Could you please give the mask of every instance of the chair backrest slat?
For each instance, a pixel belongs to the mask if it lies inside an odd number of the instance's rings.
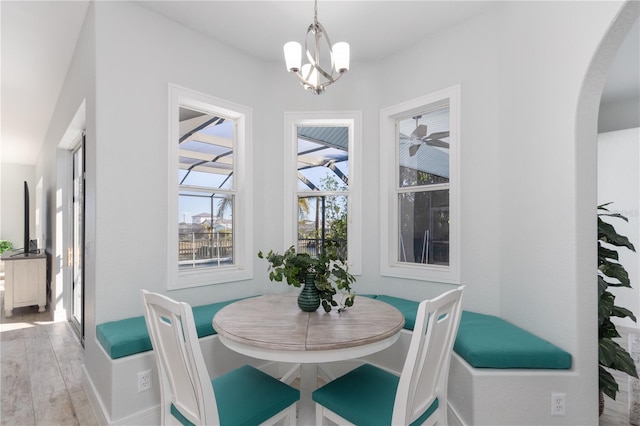
[[[218,424],[219,420],[217,407],[213,389],[199,344],[191,306],[186,303],[173,301],[165,296],[142,290],[145,312],[145,317],[161,378],[168,386],[162,386],[162,421],[165,425],[170,415],[169,408],[171,403],[188,420],[195,425],[206,424]]]
[[[461,300],[463,287],[459,287],[431,300],[425,300],[419,304],[415,325],[405,363],[400,378],[395,400],[392,424],[410,424],[420,417],[436,398],[439,398],[441,415],[446,419],[447,402],[446,397],[449,365],[452,350],[460,320],[461,312]]]

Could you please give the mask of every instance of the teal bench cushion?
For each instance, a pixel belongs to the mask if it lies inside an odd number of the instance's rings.
[[[96,326],[96,335],[99,342],[112,359],[116,359],[151,350],[152,347],[144,316],[139,316],[100,324]],[[221,309],[227,305],[241,299],[236,299],[227,301],[192,307],[197,333],[200,338],[211,335],[216,334],[213,328],[212,323],[213,316]]]
[[[504,369],[513,368],[536,369],[571,369],[572,358],[569,353],[539,337],[496,316],[463,311],[459,328],[454,347],[454,351],[475,368],[491,368]],[[398,309],[405,317],[405,329],[412,331],[414,327],[419,302],[386,295],[364,295],[390,304]]]
[[[405,323],[404,328],[411,331],[414,329],[419,302],[409,300],[391,296],[383,295],[377,295],[376,300],[384,302],[389,304],[395,307],[404,315],[405,319]]]
[[[140,316],[101,324],[96,327],[96,335],[98,340],[112,359],[115,359],[133,354],[147,351],[152,349],[151,343],[145,321],[144,316]]]
[[[459,328],[453,350],[475,368],[494,368],[507,369],[512,368],[535,369],[571,369],[572,358],[569,353],[543,339],[496,316],[482,314],[467,311],[463,311]]]

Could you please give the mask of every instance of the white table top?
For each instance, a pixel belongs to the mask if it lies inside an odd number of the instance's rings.
[[[213,318],[213,326],[222,342],[231,349],[249,356],[265,360],[301,363],[319,363],[358,358],[384,349],[396,341],[404,324],[404,317],[394,306],[366,297],[356,297],[354,305],[339,314],[335,308],[329,313],[324,312],[322,307],[311,313],[301,311],[297,304],[297,294],[288,293],[279,295],[266,295],[242,300],[229,305],[219,311]]]

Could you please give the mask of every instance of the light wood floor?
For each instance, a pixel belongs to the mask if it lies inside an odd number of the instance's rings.
[[[627,375],[621,372],[615,371],[611,371],[619,386],[620,391],[616,397],[616,401],[605,396],[605,409],[599,421],[600,426],[640,425],[640,418],[630,418],[629,411],[629,381],[632,379]],[[640,330],[623,327],[617,327],[622,337],[616,340],[621,346],[628,350],[629,333],[640,336]],[[640,372],[640,363],[636,363],[636,367]]]
[[[6,318],[4,314],[4,282],[0,280],[0,304],[2,313],[0,319],[0,334],[1,396],[0,425],[38,426],[73,425],[93,426],[98,424],[81,384],[81,371],[84,360],[84,353],[68,322],[54,322],[49,312],[37,313],[37,306],[14,309],[12,317]]]

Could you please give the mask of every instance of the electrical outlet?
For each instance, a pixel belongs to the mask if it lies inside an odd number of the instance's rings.
[[[151,370],[145,370],[147,371],[138,372],[138,393],[151,389],[152,385],[151,372]]]
[[[565,393],[552,393],[551,398],[551,416],[563,416],[566,414],[565,397]]]

